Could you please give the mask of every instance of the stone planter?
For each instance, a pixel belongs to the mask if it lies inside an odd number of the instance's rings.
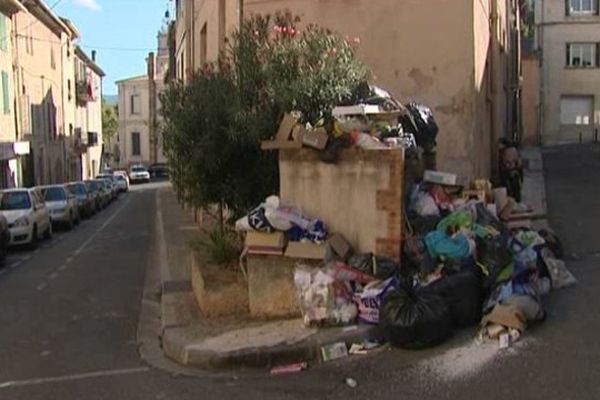
[[[227,316],[247,315],[249,312],[249,303],[248,286],[239,270],[235,269],[227,269],[221,266],[212,265],[204,262],[198,252],[193,252],[191,256],[191,276],[193,291],[202,315],[207,318],[213,318]]]

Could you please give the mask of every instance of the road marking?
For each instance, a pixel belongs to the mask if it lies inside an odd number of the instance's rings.
[[[63,265],[59,266],[57,270],[60,271],[64,271],[67,267],[67,265],[65,264],[61,264]]]
[[[42,291],[43,290],[47,287],[47,283],[45,282],[43,282],[36,287],[36,288],[38,291]]]
[[[73,257],[71,256],[67,258],[65,262],[67,264],[73,261]]]
[[[24,261],[16,261],[10,264],[10,268],[14,269],[15,268],[19,267],[22,263]]]
[[[53,272],[53,273],[49,275],[49,279],[52,280],[56,279],[58,276],[59,275],[58,272]]]
[[[161,208],[160,190],[156,190],[155,194],[156,202],[156,219],[155,223],[156,229],[156,239],[158,242],[159,257],[161,278],[161,282],[171,281],[170,269],[168,265],[167,250],[165,238],[163,219]]]
[[[105,229],[128,204],[131,201],[129,197],[124,204],[109,218],[99,227],[97,231],[92,234],[80,247],[73,252],[73,256],[78,256],[96,237],[103,229]]]
[[[149,371],[150,367],[140,367],[138,368],[121,369],[100,371],[85,373],[75,374],[53,377],[24,380],[7,381],[7,382],[0,383],[0,389],[5,389],[14,387],[18,387],[38,385],[54,383],[66,382],[96,378],[144,373]]]
[[[23,259],[21,260],[26,261],[32,258],[32,255],[26,255],[21,258]]]

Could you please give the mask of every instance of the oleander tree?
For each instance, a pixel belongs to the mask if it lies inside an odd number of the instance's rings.
[[[227,42],[227,50],[220,55],[218,62],[204,65],[185,85],[180,82],[172,82],[161,98],[164,121],[162,128],[164,150],[169,162],[173,184],[181,200],[198,208],[204,208],[217,204],[220,210],[229,209],[236,215],[242,214],[268,196],[278,191],[277,153],[260,151],[260,141],[273,137],[284,114],[293,110],[300,111],[304,122],[316,123],[328,119],[334,106],[352,102],[368,80],[369,72],[356,55],[359,38],[344,38],[326,29],[311,24],[300,29],[300,19],[288,13],[279,13],[272,16],[256,15],[245,21]],[[224,218],[221,211],[220,220],[223,229]]]

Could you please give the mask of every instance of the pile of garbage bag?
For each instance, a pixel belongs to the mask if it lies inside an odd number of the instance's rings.
[[[500,344],[509,345],[523,335],[529,326],[546,320],[544,298],[550,291],[573,285],[576,281],[561,259],[563,251],[559,238],[549,229],[536,230],[524,224],[514,226],[512,219],[526,206],[511,206],[514,211],[508,214],[497,207],[491,186],[480,196],[465,195],[469,190],[454,191],[450,186],[421,182],[412,192],[406,205],[408,225],[404,246],[402,267],[394,261],[371,254],[354,254],[344,258],[329,259],[319,268],[300,265],[296,272],[295,281],[304,321],[309,326],[346,325],[356,323],[378,325],[385,337],[392,345],[408,349],[419,349],[437,345],[450,337],[454,329],[479,326],[478,337],[482,340],[499,340]]]

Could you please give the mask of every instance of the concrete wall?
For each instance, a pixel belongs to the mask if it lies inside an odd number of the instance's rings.
[[[523,131],[522,144],[529,146],[534,146],[540,143],[538,124],[539,96],[539,62],[536,56],[528,56],[523,58],[523,81],[522,94],[523,116]]]
[[[334,165],[322,163],[314,151],[305,149],[281,151],[279,164],[280,176],[280,195],[282,200],[295,205],[309,217],[322,219],[332,232],[343,234],[356,250],[363,253],[370,252],[400,260],[401,237],[403,224],[402,218],[404,158],[401,150],[366,151],[357,149],[344,150],[338,163]]]
[[[403,0],[353,1],[350,8],[344,0],[317,1],[295,0],[246,0],[244,13],[272,13],[278,10],[288,9],[299,15],[305,23],[314,23],[329,28],[343,36],[360,38],[359,56],[373,72],[374,83],[387,89],[404,102],[411,101],[423,102],[431,107],[441,128],[438,143],[438,169],[451,171],[467,176],[486,174],[490,170],[481,165],[473,155],[485,153],[486,149],[475,148],[474,67],[475,56],[473,14],[473,0]]]
[[[583,141],[590,141],[594,139],[594,132],[600,122],[600,77],[598,68],[581,69],[567,67],[566,60],[566,43],[581,42],[600,43],[600,17],[595,15],[583,16],[566,16],[565,9],[565,2],[561,0],[545,0],[536,3],[537,45],[542,55],[542,65],[540,73],[541,84],[543,88],[542,109],[542,144],[552,144],[579,141],[580,134]],[[594,97],[594,117],[591,125],[561,125],[560,116],[560,99],[562,95],[585,95]]]

